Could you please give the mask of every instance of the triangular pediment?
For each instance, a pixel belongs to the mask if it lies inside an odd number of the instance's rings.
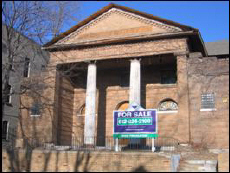
[[[151,34],[173,33],[178,32],[183,30],[178,27],[166,24],[153,19],[146,18],[142,16],[116,8],[111,8],[111,9],[98,16],[86,24],[80,27],[76,30],[65,37],[56,42],[55,45],[64,44],[71,44],[88,41],[107,39],[114,38],[122,38],[132,36]]]

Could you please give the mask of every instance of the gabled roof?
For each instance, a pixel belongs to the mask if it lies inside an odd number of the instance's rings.
[[[163,23],[169,25],[181,28],[183,32],[184,31],[194,31],[199,32],[198,29],[193,28],[189,26],[183,25],[180,24],[173,21],[168,20],[155,16],[154,16],[151,14],[149,14],[142,12],[126,7],[111,3],[110,4],[106,6],[92,15],[87,18],[71,28],[67,31],[54,38],[49,42],[44,45],[43,47],[48,47],[52,45],[70,34],[71,33],[77,30],[77,29],[90,22],[99,16],[113,8],[115,8],[131,13],[141,16],[146,18],[155,20]]]

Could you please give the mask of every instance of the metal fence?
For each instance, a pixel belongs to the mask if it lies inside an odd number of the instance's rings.
[[[43,138],[23,138],[23,148],[28,148],[33,149],[37,148],[41,149],[58,150],[67,150],[90,151],[115,151],[116,144],[116,140],[111,136],[99,136],[93,137],[75,136],[68,142],[62,140],[60,144],[55,144],[49,141],[47,141]],[[118,139],[118,150],[123,152],[136,151],[141,151],[152,152],[152,138],[145,138],[143,139]],[[163,151],[172,152],[176,151],[179,143],[176,139],[168,137],[157,137],[154,141],[155,152]],[[2,146],[12,149],[17,149],[16,142],[16,132],[14,129],[10,129],[7,136],[7,140],[2,140]]]
[[[78,137],[73,137],[72,139],[71,148],[75,150],[86,150],[84,149],[93,150],[107,150],[114,151],[116,142],[114,138],[110,136],[106,136],[108,137],[94,137],[90,138]],[[118,139],[118,145],[119,151],[134,151],[132,150],[141,151],[152,151],[152,138],[137,139],[133,139],[129,138],[131,139]],[[159,137],[155,139],[154,138],[154,143],[155,151],[175,151],[177,148],[178,144],[179,144],[177,140],[169,137]],[[89,141],[92,143],[90,144],[85,144],[85,141]]]

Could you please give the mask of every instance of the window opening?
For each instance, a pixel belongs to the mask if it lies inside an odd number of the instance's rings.
[[[2,126],[2,139],[3,139],[7,140],[8,128],[8,121],[3,121]]]
[[[215,97],[214,93],[203,93],[205,94],[201,94],[201,109],[215,109]]]
[[[37,102],[33,103],[33,104],[30,110],[31,112],[31,116],[40,116],[41,110],[41,104]]]
[[[161,102],[158,108],[159,111],[178,111],[178,106],[176,102],[172,100],[168,99],[169,100],[165,100]]]
[[[29,77],[30,67],[30,59],[26,57],[25,60],[24,67],[24,71],[23,76],[25,77]]]

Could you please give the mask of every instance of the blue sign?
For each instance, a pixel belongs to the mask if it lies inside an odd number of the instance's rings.
[[[155,109],[144,109],[139,106],[134,105],[131,105],[131,107],[124,111],[114,111],[113,113],[114,123],[113,128],[114,126],[114,137],[119,136],[121,136],[117,134],[128,134],[134,136],[134,133],[137,138],[141,134],[146,136],[146,134],[157,134],[157,110]]]

